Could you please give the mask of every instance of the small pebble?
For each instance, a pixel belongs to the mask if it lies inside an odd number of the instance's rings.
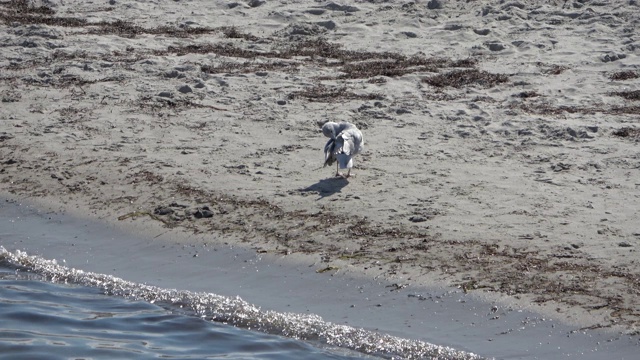
[[[264,4],[265,4],[266,1],[264,0],[252,0],[248,2],[248,5],[253,8],[258,7]]]
[[[213,217],[213,212],[206,206],[198,209],[194,212],[194,216],[199,219],[202,218],[209,218]]]
[[[178,90],[179,92],[184,93],[189,93],[193,92],[192,88],[188,85],[184,85],[178,88]]]
[[[495,51],[493,52],[501,51],[505,49],[505,47],[503,44],[499,43],[490,43],[486,45],[488,47],[490,51]]]

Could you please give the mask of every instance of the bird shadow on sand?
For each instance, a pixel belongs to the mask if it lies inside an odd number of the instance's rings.
[[[336,193],[341,192],[342,188],[343,188],[349,184],[349,182],[347,179],[339,177],[333,177],[331,178],[323,179],[314,184],[307,187],[299,190],[302,193],[308,192],[312,193],[316,193],[321,196],[317,200],[330,196]]]

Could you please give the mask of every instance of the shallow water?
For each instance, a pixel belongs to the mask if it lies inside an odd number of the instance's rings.
[[[19,251],[12,253],[0,246],[0,358],[91,358],[95,359],[132,358],[184,358],[307,359],[404,358],[479,359],[476,355],[449,348],[326,322],[316,315],[265,311],[238,298],[231,298],[209,293],[197,293],[172,289],[166,289],[131,282],[109,275],[86,272],[59,265],[55,260],[48,260]]]
[[[72,359],[81,358],[104,359],[139,359],[162,358],[199,359],[212,358],[241,359],[355,359],[364,357],[338,349],[322,349],[301,341],[241,329],[173,311],[148,302],[105,295],[97,288],[75,285],[46,282],[42,276],[20,271],[16,272],[6,261],[0,261],[0,359]]]

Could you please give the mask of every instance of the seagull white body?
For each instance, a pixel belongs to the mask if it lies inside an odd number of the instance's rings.
[[[351,169],[353,166],[353,157],[362,152],[364,143],[363,137],[361,131],[353,124],[346,122],[334,123],[336,122],[326,122],[322,128],[323,134],[331,139],[326,144],[324,149],[325,157],[325,161],[324,166],[331,165],[337,161],[336,176],[349,177]],[[338,169],[348,169],[346,176],[340,173]]]

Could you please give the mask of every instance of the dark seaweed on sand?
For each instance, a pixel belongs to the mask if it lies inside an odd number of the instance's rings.
[[[637,139],[640,138],[640,129],[627,127],[623,127],[623,128],[613,131],[612,135],[620,137],[624,137],[633,138]]]
[[[609,75],[609,79],[616,81],[622,81],[631,79],[635,79],[640,77],[640,72],[636,71],[628,70],[624,71],[615,72]]]
[[[47,6],[35,6],[28,0],[10,0],[8,1],[0,1],[0,5],[1,5],[11,10],[17,14],[32,14],[49,15],[56,14],[54,10]]]
[[[222,56],[250,59],[261,58],[291,60],[296,61],[264,62],[260,64],[247,62],[236,65],[226,64],[216,66],[208,65],[202,66],[203,71],[210,73],[264,71],[274,69],[285,70],[286,66],[296,70],[301,63],[313,63],[327,68],[340,67],[341,74],[337,76],[323,76],[318,79],[353,79],[372,78],[382,76],[393,77],[416,72],[438,72],[440,68],[457,67],[463,67],[470,68],[476,66],[476,61],[472,59],[455,60],[417,55],[407,56],[399,53],[350,50],[343,49],[340,44],[333,44],[322,38],[316,38],[296,42],[276,43],[269,49],[263,50],[246,49],[232,43],[221,43],[190,45],[179,47],[171,46],[164,50],[154,51],[155,55],[175,54],[181,56],[192,53],[205,54],[214,54]]]
[[[56,14],[54,10],[46,6],[34,7],[29,0],[11,0],[7,2],[0,2],[0,6],[4,7],[5,11],[0,12],[0,20],[6,23],[35,24],[41,24],[50,26],[73,27],[89,27],[88,32],[92,34],[112,34],[125,37],[134,37],[139,34],[168,35],[178,37],[182,37],[205,34],[216,32],[221,32],[229,37],[238,38],[250,38],[229,27],[216,28],[200,27],[195,27],[183,28],[165,25],[152,28],[145,28],[126,21],[118,20],[112,22],[104,21],[92,23],[83,18],[71,17],[64,17],[52,16]]]
[[[628,114],[635,115],[640,114],[640,106],[637,105],[633,106],[626,105],[622,106],[612,106],[608,107],[603,105],[586,106],[564,105],[556,106],[544,103],[522,103],[517,106],[522,110],[531,113],[545,115],[557,115],[565,113],[574,114],[591,114],[591,115],[599,113],[605,114],[616,115]]]
[[[640,90],[635,90],[633,91],[623,91],[611,92],[611,95],[619,96],[624,98],[628,100],[640,100]]]
[[[380,94],[358,94],[348,91],[346,87],[330,87],[323,85],[316,85],[318,86],[311,87],[301,91],[291,93],[288,95],[288,99],[305,98],[310,101],[319,102],[325,102],[339,100],[351,100],[355,99],[372,100],[380,100],[384,98],[384,96]]]
[[[266,44],[273,43],[269,48],[258,50],[245,48],[238,44],[228,42],[223,43],[194,44],[183,46],[170,46],[165,50],[152,51],[151,55],[160,56],[171,54],[182,56],[189,54],[214,54],[222,56],[254,60],[258,58],[280,59],[272,62],[258,62],[252,61],[235,63],[227,61],[219,65],[201,65],[202,71],[209,73],[239,72],[243,73],[272,70],[293,72],[297,71],[301,62],[313,63],[326,68],[339,67],[340,75],[323,76],[318,79],[367,79],[385,77],[394,77],[417,72],[437,72],[443,68],[472,68],[477,64],[475,59],[454,60],[427,56],[420,54],[409,56],[395,52],[378,52],[344,49],[341,44],[332,43],[321,37],[296,41],[277,41],[271,38],[259,38],[254,35],[241,32],[238,28],[226,26],[214,28],[206,27],[184,27],[169,25],[162,25],[154,27],[144,27],[124,20],[89,22],[85,18],[55,16],[55,11],[47,7],[34,7],[28,0],[12,0],[8,2],[0,2],[5,11],[0,11],[0,20],[6,23],[37,24],[56,26],[84,28],[87,33],[102,35],[114,35],[131,38],[144,34],[151,35],[162,35],[181,38],[213,33],[219,33],[228,39],[236,39]],[[132,50],[127,58],[139,60],[142,56],[149,55],[149,52],[140,53]],[[74,53],[73,58],[90,57],[85,53]],[[480,84],[482,79],[477,78],[475,82]],[[122,53],[113,55],[121,57]],[[54,56],[62,56],[59,52]]]
[[[435,75],[423,80],[423,82],[435,87],[450,87],[459,88],[471,85],[477,85],[482,87],[489,88],[508,81],[509,76],[504,74],[495,74],[475,69],[465,69],[461,70],[455,70],[445,73]]]

